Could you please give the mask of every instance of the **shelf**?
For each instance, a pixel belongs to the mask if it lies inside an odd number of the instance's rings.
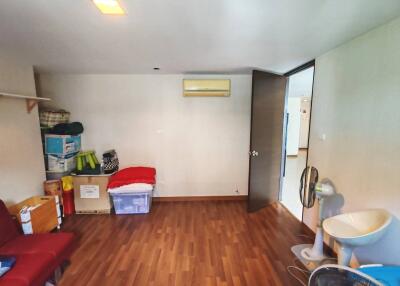
[[[6,97],[11,98],[27,100],[26,101],[27,112],[30,113],[35,106],[41,101],[49,101],[52,99],[48,98],[45,98],[30,96],[16,94],[3,92],[0,92],[0,97]]]

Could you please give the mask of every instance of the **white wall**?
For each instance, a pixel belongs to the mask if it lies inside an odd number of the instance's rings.
[[[155,166],[157,170],[157,189],[156,196],[234,195],[237,188],[241,194],[247,194],[249,137],[250,131],[251,76],[234,75],[221,77],[232,79],[232,95],[227,98],[183,98],[182,93],[182,75],[40,75],[41,95],[53,98],[56,105],[70,111],[72,120],[81,121],[85,128],[82,141],[84,149],[95,149],[100,159],[103,151],[113,148],[117,151],[122,167],[133,165],[142,165]]]
[[[311,98],[309,97],[302,97],[301,100],[301,111],[300,118],[301,116],[300,123],[300,131],[299,148],[308,148],[309,129],[310,123],[311,100]]]
[[[395,219],[384,239],[372,246],[360,248],[356,251],[356,258],[361,262],[368,262],[400,264],[400,222],[400,114],[399,110],[400,102],[400,18],[353,40],[316,59],[316,68],[311,129],[309,163],[319,169],[321,176],[331,179],[344,199],[344,205],[341,211],[346,212],[374,208],[384,208],[392,213]],[[307,225],[315,227],[316,210],[305,211],[304,221]],[[334,212],[334,206],[329,204],[330,211]],[[326,133],[326,141],[319,140]]]
[[[301,105],[297,109],[300,114],[293,116],[294,108],[291,112],[291,116],[296,122],[296,128],[299,128],[300,130],[296,132],[296,136],[299,136],[299,139],[293,139],[294,133],[293,135],[287,134],[292,138],[289,143],[289,137],[288,140],[288,144],[291,144],[290,149],[295,148],[294,144],[297,144],[297,148],[308,148],[308,142],[309,120],[310,102],[303,102],[304,99],[311,99],[313,89],[313,85],[314,67],[309,68],[289,77],[288,96],[288,103],[293,105],[295,101],[289,102],[293,98],[301,99]],[[290,130],[294,131],[293,126],[292,127],[289,119],[288,131]],[[288,155],[296,155],[299,151],[291,151],[292,154]],[[300,110],[306,110],[308,113],[300,113]],[[299,120],[299,123],[296,121]]]
[[[8,204],[14,203],[34,195],[42,194],[42,183],[45,178],[45,175],[37,107],[32,110],[30,114],[27,113],[25,100],[12,99],[3,97],[0,97],[0,172],[1,176],[0,183],[0,198]],[[33,68],[30,66],[22,66],[0,60],[0,91],[27,95],[32,96],[36,96]]]
[[[297,97],[289,97],[287,104],[288,122],[287,131],[286,154],[288,156],[297,156],[299,149],[300,130],[301,118],[300,110],[301,104],[301,98]]]
[[[291,97],[311,97],[313,88],[314,67],[310,67],[289,77],[289,91],[288,96]]]

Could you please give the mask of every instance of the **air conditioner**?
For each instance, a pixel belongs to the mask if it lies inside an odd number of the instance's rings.
[[[230,96],[230,79],[202,79],[198,80],[194,79],[183,79],[183,89],[184,89],[183,93],[185,97],[195,97],[193,96],[202,97],[225,97]]]

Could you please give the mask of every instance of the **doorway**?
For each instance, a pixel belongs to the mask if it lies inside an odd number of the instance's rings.
[[[297,219],[302,220],[303,208],[299,198],[300,178],[303,170],[307,164],[310,121],[312,101],[312,95],[314,72],[314,65],[313,65],[288,76],[288,87],[285,110],[286,115],[285,150],[284,159],[282,185],[280,197],[281,202]]]

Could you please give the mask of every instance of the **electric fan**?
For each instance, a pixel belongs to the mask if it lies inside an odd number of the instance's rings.
[[[323,252],[323,233],[322,229],[323,211],[323,202],[325,197],[333,195],[335,193],[333,188],[330,184],[318,182],[318,171],[315,167],[309,166],[303,170],[300,181],[300,198],[302,205],[306,208],[310,208],[314,206],[316,197],[319,203],[319,221],[317,227],[315,239],[313,245],[307,244],[296,245],[291,248],[292,251],[309,270],[313,270],[320,265],[322,261],[328,258]]]
[[[309,279],[308,285],[311,286],[384,286],[388,286],[392,284],[384,284],[380,282],[374,278],[358,270],[345,266],[333,264],[327,264],[317,268],[311,275]]]

